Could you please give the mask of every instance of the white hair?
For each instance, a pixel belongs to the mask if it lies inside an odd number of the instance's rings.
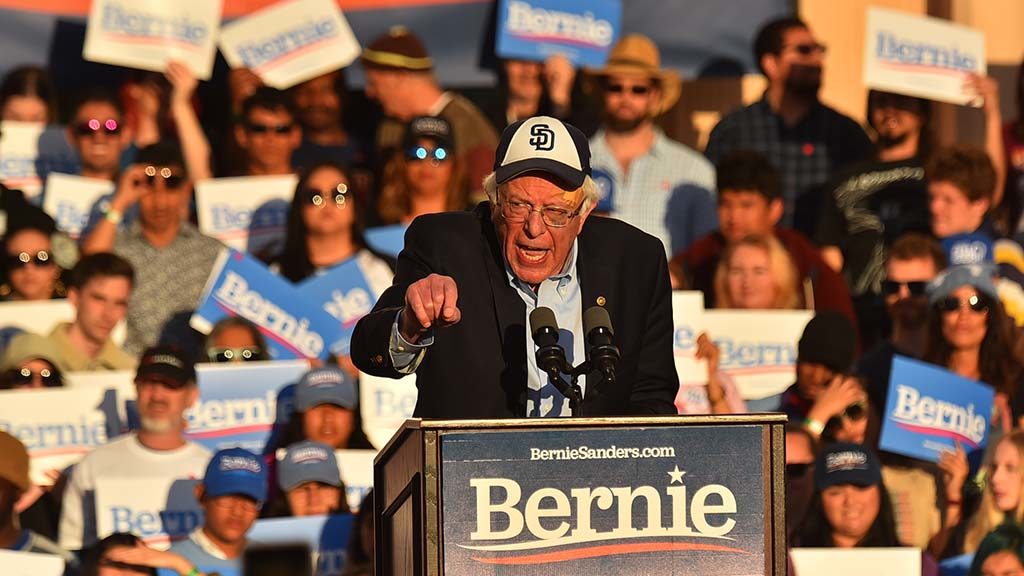
[[[586,175],[581,186],[577,191],[583,191],[584,197],[580,212],[585,213],[593,207],[599,200],[599,192],[596,184],[589,175]],[[492,172],[483,179],[483,188],[488,198],[492,204],[497,204],[497,199],[498,187],[495,173]]]

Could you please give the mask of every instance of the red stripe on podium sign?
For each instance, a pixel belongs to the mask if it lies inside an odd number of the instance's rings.
[[[724,552],[728,553],[749,554],[747,551],[732,547],[710,544],[667,542],[648,542],[642,543],[615,544],[596,546],[521,556],[490,558],[473,557],[480,563],[506,565],[525,565],[553,563],[608,556],[656,552],[691,551]]]

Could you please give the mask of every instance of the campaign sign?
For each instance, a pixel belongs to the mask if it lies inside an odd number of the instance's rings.
[[[254,546],[267,545],[306,544],[313,554],[314,575],[319,576],[340,576],[346,564],[347,547],[353,527],[353,516],[349,514],[266,519],[256,521],[247,536],[249,543]]]
[[[347,66],[359,56],[361,48],[335,0],[291,0],[274,4],[223,27],[220,34],[219,44],[227,62],[233,68],[250,68],[268,85],[281,89],[285,89],[304,81]]]
[[[61,576],[65,570],[65,562],[61,557],[51,554],[20,552],[9,550],[0,550],[0,566],[3,566],[5,576]]]
[[[396,258],[404,247],[404,237],[407,226],[403,224],[390,225],[371,228],[365,231],[365,238],[368,245],[375,250],[379,252]]]
[[[695,356],[697,345],[697,340],[703,329],[704,301],[703,293],[699,291],[672,291],[672,301],[674,332],[673,343],[675,364],[680,384],[706,384],[708,377],[706,360],[698,360]]]
[[[63,127],[34,123],[4,121],[0,126],[0,179],[7,187],[22,190],[27,198],[33,199],[39,196],[43,187],[43,182],[50,172],[74,173],[79,170],[79,161],[76,153],[69,145]]]
[[[162,476],[146,477],[121,477],[99,476],[95,483],[95,493],[97,528],[97,536],[101,539],[115,532],[126,532],[136,534],[148,545],[161,549],[169,547],[172,541],[182,539],[203,523],[203,511],[195,498],[194,489],[199,480],[170,478]]]
[[[622,2],[617,0],[500,0],[498,11],[496,53],[503,58],[542,60],[554,54],[563,55],[578,66],[598,67],[604,64],[611,47],[616,41],[621,26]]]
[[[97,219],[106,208],[106,203],[115,190],[115,184],[111,181],[59,173],[52,173],[47,177],[43,197],[43,209],[56,220],[57,227],[73,239],[77,240],[89,224]]]
[[[758,400],[779,394],[795,382],[795,371],[798,342],[804,328],[813,316],[813,312],[805,310],[705,310],[704,315],[704,326],[712,340],[720,349],[719,369],[733,379],[742,397],[749,400]]]
[[[964,92],[962,84],[968,73],[986,75],[985,39],[982,33],[938,18],[926,17],[870,6],[867,15],[867,35],[865,44],[864,75],[865,84],[870,88],[958,104],[969,104],[975,97]]]
[[[959,442],[967,453],[985,448],[995,392],[986,384],[964,378],[939,367],[897,355],[893,360],[879,446],[883,450],[937,463],[942,452],[955,450],[955,442]]]
[[[188,421],[186,437],[214,452],[223,448],[240,447],[258,454],[263,452],[277,414],[277,395],[281,388],[300,379],[310,369],[307,361],[297,360],[285,362],[250,362],[223,364],[199,364],[196,370],[200,395],[194,406],[184,413]]]
[[[366,495],[373,487],[373,464],[377,451],[373,450],[336,450],[335,454],[339,469],[340,476],[346,487],[346,500],[351,510],[358,511],[362,502]]]
[[[942,247],[947,256],[949,266],[979,264],[993,261],[993,239],[985,234],[964,233],[942,238],[941,243]]]
[[[256,176],[221,178],[200,181],[196,183],[196,207],[199,228],[201,232],[218,240],[231,248],[255,254],[270,245],[283,242],[291,200],[299,178],[294,175],[274,176]]]
[[[326,359],[332,347],[341,337],[341,325],[321,308],[299,295],[291,283],[274,274],[253,257],[231,249],[225,249],[219,256],[213,267],[198,308],[190,320],[190,325],[200,333],[208,334],[218,320],[228,316],[240,316],[254,323],[266,337],[270,355],[275,359]]]
[[[505,430],[447,433],[441,439],[443,509],[441,513],[445,574],[479,576],[495,574],[677,574],[684,565],[688,573],[721,575],[760,574],[765,573],[766,488],[763,430],[756,424],[728,427],[694,426],[667,428]]]
[[[872,548],[843,549],[839,548],[794,548],[789,552],[795,572],[800,576],[860,576],[868,573],[874,576],[904,576],[914,574],[921,574],[922,554],[920,549],[907,547],[891,548]]]
[[[163,0],[92,0],[88,18],[83,54],[85,60],[160,72],[165,70],[169,61],[176,60],[188,65],[197,78],[205,80],[211,77],[216,48],[215,44],[220,25],[222,0],[177,0],[170,2]]]
[[[377,300],[377,296],[370,286],[360,266],[357,258],[351,258],[346,262],[332,268],[327,272],[309,277],[298,285],[297,289],[302,295],[302,299],[319,306],[340,325],[340,332],[330,349],[331,354],[349,355],[352,334],[358,320],[370,312]]]
[[[372,445],[378,449],[383,448],[405,421],[413,416],[418,394],[415,373],[396,379],[374,376],[360,372],[359,381],[359,404],[362,414],[363,430]]]
[[[30,472],[33,483],[44,486],[54,484],[49,471],[61,470],[76,462],[93,449],[107,442],[108,438],[119,432],[120,426],[116,419],[116,394],[113,390],[86,389],[48,389],[29,392],[19,391],[0,391],[0,429],[18,438],[27,448],[30,458]]]
[[[111,435],[117,435],[127,432],[131,429],[129,418],[129,404],[135,412],[132,416],[137,416],[137,410],[134,409],[137,392],[134,382],[135,370],[120,370],[118,371],[103,371],[69,372],[64,374],[64,381],[66,389],[114,390],[116,395],[116,405],[109,409],[105,406],[105,411],[108,415],[108,430]],[[112,428],[115,414],[118,427]]]

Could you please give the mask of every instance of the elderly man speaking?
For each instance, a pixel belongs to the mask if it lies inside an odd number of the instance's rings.
[[[673,402],[678,385],[672,353],[673,329],[669,282],[663,246],[657,239],[621,221],[589,216],[597,199],[597,189],[590,177],[590,153],[585,136],[576,128],[551,117],[535,117],[507,126],[497,149],[494,172],[483,181],[489,199],[471,212],[419,216],[408,228],[393,284],[380,298],[373,311],[358,323],[351,343],[355,365],[368,374],[397,378],[415,371],[419,390],[415,416],[426,418],[560,417],[573,415],[572,404],[537,365],[536,346],[529,334],[529,314],[538,307],[551,308],[560,327],[558,339],[570,364],[582,364],[587,352],[583,323],[584,310],[596,305],[607,309],[620,353],[614,380],[604,380],[596,369],[580,380],[584,399],[576,415],[626,415],[675,413]]]

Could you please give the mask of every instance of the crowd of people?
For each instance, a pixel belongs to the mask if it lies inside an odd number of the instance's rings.
[[[183,576],[239,567],[249,529],[258,518],[350,513],[334,450],[371,447],[361,427],[357,370],[350,356],[339,355],[311,369],[296,386],[294,412],[261,455],[234,448],[212,453],[186,438],[184,413],[198,398],[194,364],[272,360],[262,331],[243,318],[227,318],[201,336],[188,324],[222,246],[195,225],[193,185],[220,176],[299,175],[282,240],[254,255],[281,277],[296,283],[356,260],[379,296],[392,283],[397,261],[369,244],[364,231],[379,225],[408,225],[422,215],[469,210],[496,199],[496,150],[505,127],[541,115],[567,121],[587,136],[595,186],[591,219],[621,219],[660,241],[672,288],[701,291],[707,309],[811,310],[814,314],[797,343],[796,382],[778,396],[746,401],[720,365],[713,334],[700,334],[695,354],[708,360],[708,383],[675,398],[678,413],[785,412],[789,417],[786,433],[787,524],[790,547],[907,547],[921,548],[924,574],[937,574],[939,561],[973,553],[970,574],[1024,574],[1024,389],[1024,258],[1020,207],[1024,201],[1024,66],[1020,75],[1016,121],[1001,118],[998,84],[987,76],[965,76],[964,89],[981,103],[985,146],[940,146],[932,132],[933,101],[872,89],[863,126],[819,100],[825,48],[805,22],[787,17],[763,25],[753,45],[754,59],[768,83],[762,99],[722,117],[702,153],[669,138],[657,121],[680,98],[681,78],[661,64],[658,46],[640,34],[623,35],[601,68],[577,70],[560,55],[543,62],[503,60],[499,72],[500,107],[482,107],[438,83],[429,51],[412,31],[398,26],[365,46],[360,61],[366,72],[365,94],[383,114],[370,138],[347,127],[345,72],[333,71],[284,91],[268,87],[249,69],[229,72],[230,130],[210,131],[200,122],[196,78],[186,65],[172,61],[165,73],[136,75],[123,86],[83,89],[63,111],[46,70],[28,66],[9,72],[0,86],[0,118],[5,121],[66,122],[67,139],[79,156],[82,176],[112,182],[116,190],[103,212],[76,243],[24,194],[0,185],[0,208],[6,214],[0,299],[10,302],[68,299],[75,317],[44,334],[21,333],[7,341],[0,355],[0,390],[62,388],[68,372],[133,370],[140,426],[96,449],[43,489],[29,481],[29,453],[15,437],[0,432],[0,549],[60,555],[75,573],[95,576],[168,570]],[[934,464],[879,450],[879,431],[895,355],[916,358],[995,389],[990,444],[979,462],[959,447]],[[153,549],[132,533],[98,534],[94,488],[99,475],[197,478],[204,523],[165,552]],[[372,574],[372,495],[359,508],[344,574]],[[529,226],[562,227],[579,212],[505,202],[498,213]],[[522,416],[567,416],[566,409],[530,399]],[[128,327],[123,346],[112,337],[121,322]]]

